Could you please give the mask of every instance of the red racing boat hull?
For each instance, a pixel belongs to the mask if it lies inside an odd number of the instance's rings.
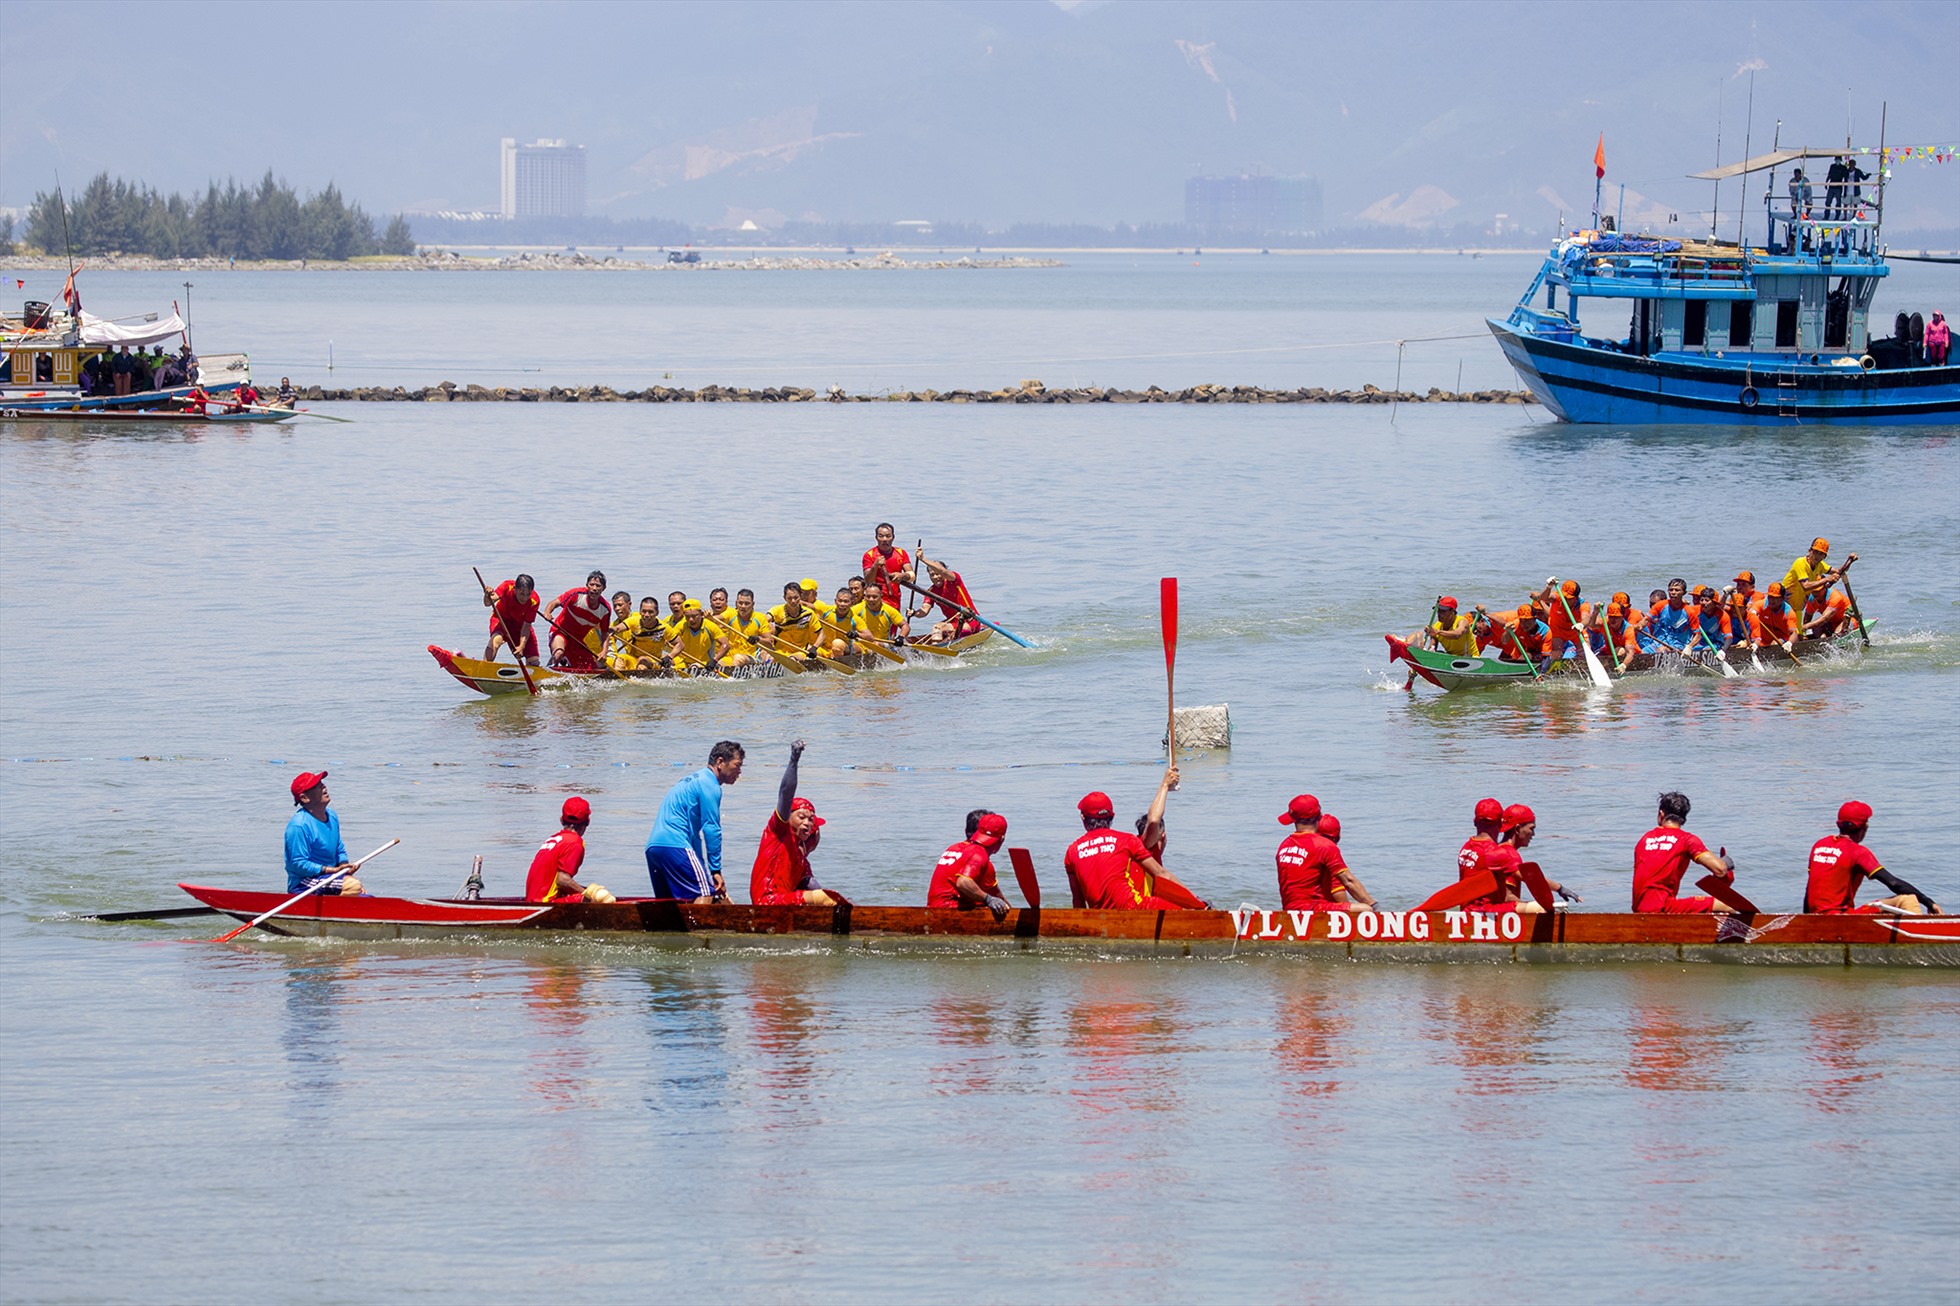
[[[269,934],[367,939],[602,934],[709,947],[714,941],[848,939],[852,948],[914,943],[1062,947],[1175,955],[1284,953],[1406,960],[1688,960],[1960,966],[1960,918],[1801,914],[1716,917],[1577,912],[1541,914],[1388,911],[1357,914],[1268,910],[1248,905],[1236,911],[1114,911],[1022,907],[997,923],[989,913],[901,906],[841,905],[835,908],[691,904],[663,899],[623,899],[612,903],[315,896],[259,926]],[[284,901],[284,894],[181,884],[198,902],[245,922]]]

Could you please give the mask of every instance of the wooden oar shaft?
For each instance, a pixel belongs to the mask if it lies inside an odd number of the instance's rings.
[[[529,694],[536,696],[539,692],[525,659],[523,644],[518,640],[508,621],[496,604],[495,594],[484,580],[479,569],[473,566],[472,570],[484,593],[491,601],[491,607],[504,631],[504,637],[511,648]]]
[[[898,584],[936,603],[941,603],[952,610],[970,618],[984,626],[1001,634],[1021,647],[1028,648],[1033,647],[1027,640],[982,616],[975,610],[933,590],[899,579]]]
[[[1843,567],[1839,569],[1840,581],[1844,586],[1848,603],[1853,616],[1857,624],[1863,646],[1869,649],[1870,641],[1867,628],[1848,580],[1849,566],[1857,559],[1854,555],[1846,561]]]

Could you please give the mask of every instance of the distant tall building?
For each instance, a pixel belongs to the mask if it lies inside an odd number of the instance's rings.
[[[1317,179],[1244,175],[1229,177],[1192,177],[1185,183],[1185,224],[1203,232],[1206,239],[1273,234],[1302,234],[1318,229],[1322,219],[1322,194]]]
[[[576,217],[584,215],[586,198],[586,147],[569,145],[565,140],[541,139],[529,144],[520,144],[513,138],[501,139],[501,211],[503,218]]]

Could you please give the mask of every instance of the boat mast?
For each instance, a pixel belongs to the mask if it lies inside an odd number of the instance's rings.
[[[1766,224],[1766,243],[1773,241],[1774,229],[1773,213],[1770,207],[1774,195],[1776,183],[1776,168],[1773,163],[1769,170],[1768,183],[1765,194]],[[1780,136],[1781,120],[1777,119],[1773,136],[1772,155],[1780,149]],[[1791,227],[1791,243],[1793,250],[1795,245],[1794,204],[1793,202],[1793,219]]]
[[[1718,174],[1713,183],[1713,192],[1709,238],[1711,245],[1716,241],[1720,207],[1720,179]],[[1718,82],[1718,110],[1714,168],[1719,174],[1722,143],[1722,85]]]
[[[1746,244],[1747,174],[1745,173],[1739,183],[1737,248],[1739,253],[1746,250]],[[1753,93],[1754,71],[1752,68],[1750,75],[1747,116],[1746,115],[1744,161],[1751,157],[1750,152],[1753,128]]]
[[[1884,191],[1888,173],[1885,141],[1888,102],[1881,102],[1881,129],[1878,159],[1879,172],[1876,178],[1875,214],[1872,250],[1875,256],[1881,252],[1880,237],[1882,230],[1884,203]]]

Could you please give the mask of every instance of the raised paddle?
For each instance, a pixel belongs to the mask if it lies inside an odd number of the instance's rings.
[[[1025,901],[1030,908],[1039,909],[1041,902],[1041,892],[1031,854],[1024,848],[1009,848],[1009,857],[1017,881]]]
[[[375,857],[400,843],[400,839],[396,837],[346,868],[335,872],[274,908],[222,935],[208,941],[212,943],[228,942],[246,931],[279,914],[306,898],[319,894]]]
[[[220,914],[216,908],[196,907],[111,912],[80,915],[76,919],[112,922],[163,920],[213,914]]]
[[[1857,554],[1853,553],[1847,557],[1846,563],[1839,569],[1840,582],[1844,587],[1849,605],[1854,619],[1857,624],[1863,647],[1868,649],[1870,645],[1868,630],[1848,581],[1849,566],[1857,560]]]
[[[1421,912],[1447,911],[1497,892],[1500,886],[1496,877],[1491,871],[1482,871],[1471,877],[1448,886],[1432,895],[1413,910]]]
[[[1555,900],[1553,891],[1539,864],[1532,862],[1523,862],[1520,867],[1520,877],[1538,905],[1543,911],[1549,913],[1555,910]]]
[[[1550,585],[1567,617],[1568,622],[1579,636],[1578,642],[1590,677],[1595,687],[1611,688],[1612,682],[1598,656],[1592,649],[1584,627],[1580,626],[1578,619],[1558,582],[1557,578],[1553,576]]]
[[[1734,888],[1732,879],[1711,873],[1698,880],[1697,885],[1702,891],[1740,913],[1752,915],[1760,914],[1758,907]]]
[[[898,584],[934,602],[941,602],[951,609],[1004,636],[1019,646],[1030,649],[1034,647],[1029,641],[981,616],[973,608],[959,604],[948,597],[899,579]]]
[[[486,597],[490,599],[493,613],[502,627],[507,644],[511,647],[529,693],[534,696],[540,693],[524,657],[524,646],[515,639],[515,633],[501,612],[496,606],[494,593],[481,576],[480,569],[473,567],[473,571]]]
[[[1174,665],[1177,641],[1179,612],[1177,580],[1173,576],[1160,579],[1160,614],[1167,679],[1167,752],[1172,768],[1176,765],[1175,706],[1174,699]]]

